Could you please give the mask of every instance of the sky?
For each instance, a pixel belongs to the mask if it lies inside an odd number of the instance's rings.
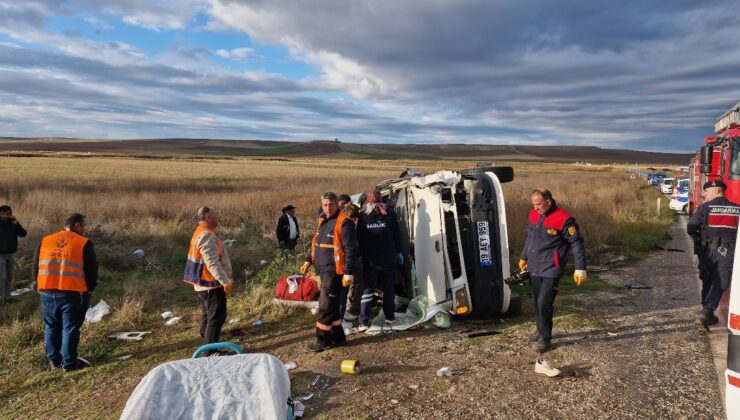
[[[289,0],[0,0],[0,136],[112,138],[204,138],[308,141],[338,138],[345,142],[378,143],[581,145],[673,152],[693,152],[712,131],[713,121],[740,100],[740,28],[731,18],[737,2],[672,0],[636,1],[552,0]]]

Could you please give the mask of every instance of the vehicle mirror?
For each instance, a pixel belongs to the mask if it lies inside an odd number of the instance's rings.
[[[712,158],[713,148],[712,146],[702,146],[701,149],[701,165],[711,165]]]

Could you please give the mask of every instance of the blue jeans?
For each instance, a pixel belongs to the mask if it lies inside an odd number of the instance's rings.
[[[49,292],[40,292],[40,298],[45,328],[45,338],[46,356],[49,361],[56,365],[60,364],[65,369],[73,369],[77,364],[77,352],[80,335],[80,329],[84,321],[85,314],[89,306],[90,300],[90,293],[53,291]]]

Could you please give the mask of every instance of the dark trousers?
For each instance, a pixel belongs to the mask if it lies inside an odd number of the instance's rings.
[[[544,339],[551,339],[552,335],[553,319],[554,310],[553,306],[555,298],[559,290],[559,278],[553,278],[536,276],[532,276],[531,280],[532,290],[532,295],[534,303],[534,308],[536,319],[537,330],[540,336]]]
[[[195,292],[201,303],[201,311],[200,334],[203,339],[203,344],[216,343],[220,341],[220,335],[222,327],[226,321],[227,311],[227,304],[226,295],[224,290],[221,286],[220,288],[211,289],[206,291],[199,291]]]
[[[700,272],[700,277],[702,281],[702,308],[713,313],[719,305],[723,293],[730,285],[732,273],[734,256],[734,252],[727,252],[725,256],[714,250],[707,250],[703,257],[703,265],[700,257],[700,269],[703,273]]]
[[[340,313],[343,318],[346,310],[352,315],[359,316],[361,309],[361,299],[364,287],[364,279],[362,267],[362,258],[358,257],[355,265],[354,278],[353,284],[346,288],[343,288],[340,299]]]
[[[55,365],[61,364],[64,369],[72,369],[77,365],[78,349],[80,334],[80,329],[84,321],[85,314],[89,306],[90,298],[90,293],[52,291],[41,291],[40,299],[45,328],[45,348],[47,359]]]
[[[395,269],[381,269],[369,266],[364,268],[364,288],[361,300],[361,307],[359,321],[361,325],[369,325],[371,312],[375,291],[379,286],[383,292],[383,310],[386,320],[395,320],[395,292],[394,288],[395,278]]]
[[[342,286],[342,277],[333,272],[329,273],[320,273],[321,281],[321,286],[319,302],[318,315],[316,326],[316,337],[318,343],[326,345],[342,345],[347,342],[342,325],[342,317],[340,313],[340,309]]]
[[[295,249],[297,245],[297,238],[293,239],[289,239],[283,242],[284,243],[279,246],[280,249],[292,250],[291,251]]]

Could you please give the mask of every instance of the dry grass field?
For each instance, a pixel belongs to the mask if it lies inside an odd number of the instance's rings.
[[[70,386],[82,403],[73,414],[78,418],[117,418],[129,393],[148,370],[162,362],[188,356],[198,344],[196,306],[192,293],[180,280],[189,236],[194,228],[194,211],[201,205],[215,206],[222,214],[222,236],[238,240],[231,252],[238,287],[230,302],[230,316],[242,318],[235,326],[245,326],[259,316],[273,325],[272,332],[290,329],[308,318],[307,312],[267,307],[271,292],[270,283],[299,264],[303,256],[277,252],[273,229],[281,207],[288,203],[295,204],[304,239],[311,230],[322,191],[361,192],[382,180],[396,176],[407,167],[416,167],[423,172],[470,167],[470,162],[410,161],[384,161],[264,160],[238,159],[218,160],[36,157],[32,158],[0,158],[0,203],[8,203],[29,232],[17,255],[17,285],[29,283],[31,254],[41,237],[60,228],[61,221],[72,211],[87,215],[89,235],[94,242],[102,265],[100,285],[93,298],[93,304],[102,298],[110,303],[113,311],[103,322],[83,327],[80,353],[91,360],[95,367],[67,375],[47,371],[43,353],[43,328],[35,294],[24,295],[20,301],[0,309],[0,417],[63,418]],[[638,181],[631,181],[623,171],[606,167],[585,168],[573,165],[517,163],[514,183],[504,184],[513,260],[521,248],[531,189],[539,186],[551,188],[557,201],[577,218],[586,239],[590,262],[601,263],[619,254],[637,256],[661,243],[674,216],[664,208],[662,215],[655,215],[655,190]],[[106,333],[124,330],[152,330],[152,337],[140,343],[104,340]],[[186,318],[174,327],[163,327],[159,314],[168,309]],[[146,257],[140,261],[130,254],[137,248],[145,249]],[[125,353],[136,355],[128,361],[116,360]]]

